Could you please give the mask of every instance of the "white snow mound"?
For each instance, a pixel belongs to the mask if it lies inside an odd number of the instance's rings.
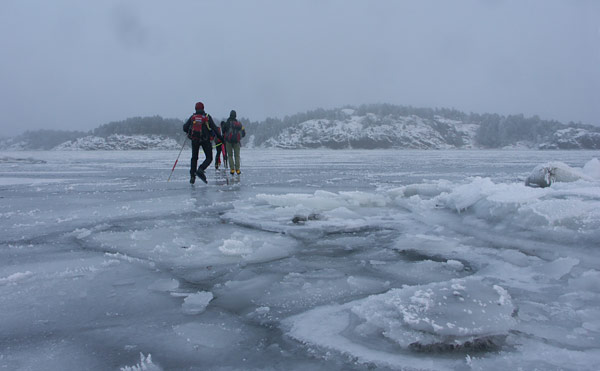
[[[547,187],[556,182],[573,182],[581,179],[588,180],[593,180],[581,171],[571,167],[563,163],[564,162],[550,162],[536,166],[526,180],[525,185],[533,187]]]

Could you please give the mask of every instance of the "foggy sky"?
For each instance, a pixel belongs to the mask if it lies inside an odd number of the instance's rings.
[[[197,100],[205,103],[206,111],[217,118],[226,117],[231,109],[253,120],[282,116],[319,108],[335,108],[346,104],[387,103],[425,107],[448,107],[468,112],[535,115],[564,122],[575,121],[600,125],[600,1],[515,0],[447,1],[270,0],[172,1],[146,0],[117,1],[43,0],[1,0],[0,9],[0,136],[13,136],[29,129],[89,130],[105,123],[135,116],[160,115],[167,118],[188,118]]]

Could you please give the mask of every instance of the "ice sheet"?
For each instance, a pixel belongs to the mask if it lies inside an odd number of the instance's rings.
[[[544,369],[593,370],[600,361],[600,252],[600,177],[597,151],[402,151],[256,150],[242,149],[242,176],[235,182],[222,170],[207,170],[209,184],[188,185],[187,153],[183,153],[171,182],[166,182],[178,151],[0,153],[0,314],[0,368],[48,370],[75,369],[274,369],[297,370],[398,369],[465,370]],[[540,188],[525,187],[525,180],[538,165],[560,162],[581,176]]]

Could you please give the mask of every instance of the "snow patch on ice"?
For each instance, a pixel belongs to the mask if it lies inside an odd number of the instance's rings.
[[[184,299],[184,303],[182,305],[182,309],[185,314],[195,315],[200,313],[204,311],[210,302],[213,298],[213,294],[210,292],[199,291],[199,292],[189,295]]]
[[[408,198],[414,196],[418,196],[425,199],[437,196],[445,192],[449,192],[453,190],[453,184],[446,180],[439,180],[429,183],[420,183],[412,184],[401,187],[388,190],[387,192],[389,196],[395,199],[401,197]]]
[[[362,192],[343,192],[335,193],[321,190],[317,190],[312,194],[292,194],[278,195],[258,194],[255,198],[272,206],[283,207],[287,207],[302,206],[314,210],[322,211],[331,210],[344,207],[348,208],[357,207],[367,207],[371,206],[376,207],[382,207],[388,204],[389,200],[385,195]]]
[[[16,284],[27,279],[33,275],[34,274],[30,271],[25,271],[27,272],[20,272],[14,273],[6,277],[2,278],[0,278],[0,285],[12,284]]]
[[[593,158],[593,159],[589,161],[583,166],[582,171],[583,173],[592,178],[600,180],[600,160],[597,159],[599,158]]]
[[[265,262],[279,259],[291,255],[292,250],[289,246],[283,245],[278,245],[277,243],[273,243],[269,241],[265,241],[254,251],[248,255],[244,256],[244,260],[252,263]]]
[[[537,238],[555,239],[559,238],[569,241],[584,239],[590,243],[600,237],[597,231],[600,227],[600,188],[597,183],[580,180],[574,183],[556,183],[553,187],[543,188],[531,188],[521,184],[494,183],[488,178],[476,177],[463,184],[457,185],[449,192],[445,192],[428,200],[419,198],[407,200],[396,200],[404,206],[409,207],[415,212],[423,212],[428,209],[443,207],[457,212],[475,216],[481,221],[489,223],[489,227],[496,231],[505,230],[507,234],[528,230],[536,234]]]
[[[149,266],[153,268],[156,264],[152,261],[142,259],[129,256],[125,254],[119,253],[105,253],[105,256],[112,258],[117,259],[121,261],[125,261],[131,263],[137,263]]]
[[[347,279],[347,283],[352,287],[358,290],[363,291],[378,291],[389,287],[390,283],[389,281],[383,282],[379,280],[366,277],[354,276],[349,276]]]
[[[234,233],[230,239],[224,240],[222,245],[217,249],[227,256],[240,256],[244,261],[252,263],[265,262],[282,258],[288,256],[293,250],[293,244],[288,240],[279,236],[274,236],[267,240],[254,238],[240,233]]]
[[[580,169],[573,168],[562,162],[556,161],[554,162],[550,162],[536,166],[526,180],[525,185],[533,187],[548,187],[557,182],[573,182],[581,179],[588,180],[592,180],[593,178],[587,175]],[[595,173],[597,170],[597,159],[594,159],[586,164],[588,171]]]
[[[494,191],[494,183],[488,178],[484,178],[476,177],[472,182],[455,187],[450,193],[441,195],[440,198],[448,208],[452,208],[459,212],[463,211],[470,207],[479,201],[491,195]]]
[[[78,239],[83,239],[91,235],[92,233],[92,231],[88,229],[84,228],[79,228],[72,232],[72,236],[73,235]]]
[[[142,353],[140,353],[140,362],[133,366],[127,366],[119,368],[122,371],[162,371],[162,368],[152,362],[151,353],[146,356]]]
[[[234,239],[227,239],[229,240],[224,240],[222,245],[218,248],[223,254],[228,255],[243,255],[252,253],[252,247],[248,246],[242,241]]]

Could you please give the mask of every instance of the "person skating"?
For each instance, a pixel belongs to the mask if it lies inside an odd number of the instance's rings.
[[[235,173],[240,174],[240,152],[241,140],[245,135],[245,128],[236,118],[236,110],[231,110],[229,117],[223,126],[223,137],[225,138],[228,161],[231,175]]]
[[[215,169],[218,169],[221,163],[221,154],[222,154],[224,166],[227,167],[227,156],[224,141],[221,140],[215,137],[211,137],[211,140],[213,140],[215,144],[216,149],[215,164]],[[220,135],[221,133],[221,127],[217,127],[217,131]],[[221,126],[225,122],[221,121]]]
[[[228,167],[228,162],[229,164],[228,157],[226,147],[226,143],[224,140],[222,143],[222,151],[224,163],[224,168],[227,169]],[[224,138],[224,133],[225,121],[221,121],[220,126],[221,132],[223,135]]]
[[[205,169],[209,166],[212,161],[212,155],[211,134],[223,141],[223,136],[217,132],[217,128],[211,116],[204,111],[204,104],[198,101],[195,105],[195,112],[186,122],[183,126],[183,131],[187,133],[192,142],[192,152],[190,172],[190,183],[194,185],[196,176],[200,177],[203,182],[207,183],[205,173]],[[201,146],[205,155],[205,159],[201,165],[196,168],[198,160],[199,150]]]

